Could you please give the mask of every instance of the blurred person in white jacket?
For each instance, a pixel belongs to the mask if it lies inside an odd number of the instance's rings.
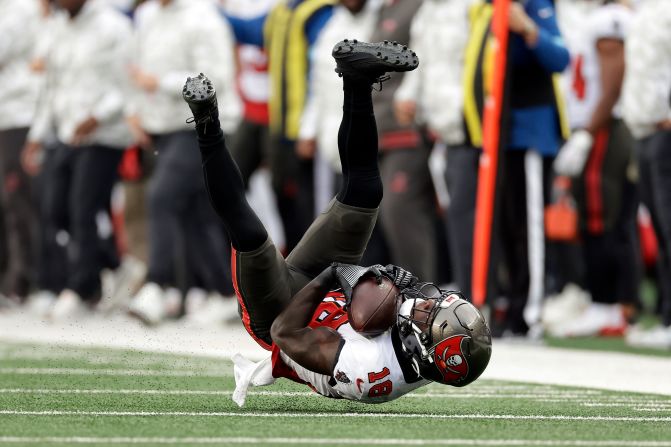
[[[37,40],[40,24],[40,2],[36,0],[0,0],[0,87],[0,162],[0,207],[4,212],[5,234],[0,237],[6,241],[6,272],[1,283],[0,292],[18,300],[26,297],[34,280],[34,256],[37,218],[37,211],[32,194],[33,186],[30,177],[21,166],[21,153],[33,118],[38,92],[38,77],[31,71],[30,64]]]
[[[148,324],[157,324],[165,318],[179,312],[181,303],[176,290],[189,286],[178,282],[178,268],[180,261],[196,284],[209,292],[225,293],[232,288],[224,250],[227,244],[221,227],[208,201],[202,174],[195,133],[187,121],[190,115],[181,98],[183,82],[192,73],[207,72],[222,89],[219,105],[224,131],[229,135],[235,130],[240,118],[241,106],[234,87],[235,81],[234,43],[232,32],[218,11],[214,2],[201,0],[149,0],[136,9],[133,57],[130,73],[134,90],[127,112],[136,144],[156,152],[155,166],[147,188],[149,250],[148,271],[145,284],[134,297],[130,305],[130,313]]]
[[[341,0],[333,11],[333,15],[321,32],[310,55],[312,61],[309,87],[310,95],[302,116],[297,151],[305,158],[315,157],[315,211],[320,214],[329,203],[336,189],[335,182],[336,175],[341,173],[341,167],[337,144],[339,124],[342,117],[342,81],[333,75],[333,58],[331,53],[334,43],[347,38],[365,41],[369,40],[374,28],[382,0]]]
[[[57,320],[72,317],[85,311],[101,297],[100,271],[105,267],[114,268],[118,265],[109,215],[111,190],[117,178],[117,167],[125,148],[131,141],[130,132],[123,118],[123,112],[127,79],[125,71],[131,29],[128,17],[94,0],[57,0],[56,5],[65,11],[55,19],[51,45],[45,60],[45,83],[44,96],[32,125],[24,152],[27,167],[37,171],[36,156],[54,128],[59,143],[47,152],[43,175],[47,222],[43,225],[59,227],[55,233],[68,248],[67,269],[68,273],[66,289],[61,292],[51,312],[52,318]]]
[[[627,334],[627,340],[630,344],[671,349],[671,131],[671,108],[668,103],[671,90],[671,10],[668,0],[647,0],[639,5],[631,26],[625,49],[626,64],[625,77],[622,95],[623,116],[637,142],[637,151],[639,166],[639,192],[642,203],[649,209],[659,245],[658,274],[658,304],[662,319],[661,324],[650,331],[632,330]]]
[[[42,318],[47,316],[59,293],[67,287],[68,280],[67,273],[67,239],[57,237],[58,233],[65,234],[66,230],[60,222],[52,222],[54,206],[52,202],[55,196],[50,192],[51,183],[47,178],[53,171],[50,167],[55,160],[50,149],[59,144],[57,140],[55,127],[52,125],[40,144],[42,149],[37,153],[24,150],[22,164],[27,173],[36,174],[33,182],[34,188],[33,196],[37,203],[38,217],[37,256],[35,264],[36,272],[35,287],[26,300],[26,309],[31,313]],[[48,107],[49,96],[46,87],[46,73],[47,61],[54,38],[54,33],[66,12],[59,8],[51,0],[40,0],[41,10],[41,17],[35,45],[30,64],[30,68],[39,91],[35,111]],[[62,204],[66,203],[68,197],[61,197]],[[61,209],[65,209],[65,205],[61,205]]]
[[[447,191],[476,185],[473,178],[467,178],[457,170],[461,164],[449,162],[450,158],[470,156],[469,149],[464,147],[465,139],[462,114],[463,106],[463,94],[462,75],[465,50],[469,34],[468,9],[473,0],[425,0],[412,21],[410,46],[421,56],[421,63],[417,70],[407,73],[394,98],[394,107],[397,120],[405,126],[415,122],[423,123],[439,142],[446,146],[447,165],[442,179],[439,172],[434,174],[435,187],[442,206],[448,206],[446,220],[453,279],[462,288],[470,279],[470,272],[461,268],[468,263],[459,260],[463,255],[461,248],[464,243],[456,238],[460,233],[451,229],[458,221],[449,217],[454,214],[462,213],[464,206],[459,202],[460,194],[456,194],[457,201],[448,202]],[[441,146],[436,146],[435,160],[444,164],[445,158],[441,159]]]
[[[440,141],[450,146],[458,146],[464,144],[464,134],[462,118],[463,93],[462,78],[462,69],[469,28],[468,21],[468,9],[473,0],[425,0],[412,21],[410,46],[423,58],[419,69],[405,75],[403,82],[395,94],[395,110],[398,120],[405,124],[417,121],[424,122]]]

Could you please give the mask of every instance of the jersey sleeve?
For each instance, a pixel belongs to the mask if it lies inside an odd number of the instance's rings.
[[[600,8],[592,15],[592,27],[595,42],[601,39],[612,39],[624,41],[626,37],[631,15],[627,9],[618,5],[612,5],[609,7]]]

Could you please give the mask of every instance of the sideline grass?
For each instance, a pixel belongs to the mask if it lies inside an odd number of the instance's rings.
[[[306,387],[283,381],[252,394],[242,410],[229,399],[234,386],[231,362],[216,359],[96,349],[84,349],[0,344],[0,445],[23,446],[54,445],[345,445],[432,445],[581,446],[586,445],[671,447],[671,397],[494,381],[479,381],[465,388],[430,386],[389,404],[370,405],[327,399],[312,395]],[[52,374],[53,369],[79,369],[82,374]]]

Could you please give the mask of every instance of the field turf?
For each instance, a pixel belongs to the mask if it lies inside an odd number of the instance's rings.
[[[63,445],[222,446],[248,445],[281,446],[295,445],[418,446],[671,446],[671,397],[518,383],[481,380],[465,388],[431,386],[391,403],[379,405],[366,405],[317,397],[306,388],[283,380],[270,387],[253,389],[244,408],[238,408],[230,399],[234,386],[231,362],[219,359],[113,350],[17,345],[0,342],[0,445],[21,446]]]

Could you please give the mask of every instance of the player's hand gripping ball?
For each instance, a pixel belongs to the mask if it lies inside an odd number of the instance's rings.
[[[377,278],[373,276],[361,279],[352,290],[352,298],[347,310],[350,324],[354,330],[368,337],[373,337],[379,335],[387,330],[396,322],[398,310],[400,306],[400,294],[398,289],[391,280],[384,276]]]

